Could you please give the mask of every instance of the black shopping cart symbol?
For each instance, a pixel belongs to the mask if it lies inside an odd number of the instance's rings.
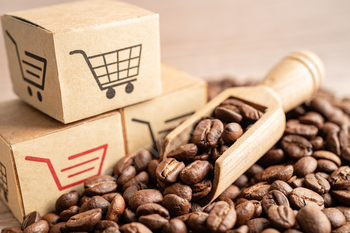
[[[8,201],[8,192],[7,175],[6,168],[0,161],[0,189],[2,189],[4,193],[4,196],[7,203]]]
[[[21,59],[17,43],[15,41],[8,31],[6,29],[6,33],[15,46],[18,60],[21,72],[21,74],[24,80],[28,83],[38,88],[43,91],[44,90],[47,61],[45,58],[39,56],[34,54],[27,51],[25,51],[25,58]],[[42,101],[42,97],[41,93],[37,90],[37,97],[40,102]],[[29,95],[32,96],[33,92],[30,86],[27,87]]]
[[[81,54],[84,58],[90,69],[101,91],[106,90],[107,88],[106,97],[111,100],[115,95],[115,90],[112,88],[120,85],[127,84],[125,88],[125,93],[131,93],[134,88],[132,82],[138,80],[135,77],[139,74],[139,70],[141,54],[142,45],[141,44],[105,53],[92,56],[88,56],[83,50],[75,50],[70,52],[70,55],[77,54]]]

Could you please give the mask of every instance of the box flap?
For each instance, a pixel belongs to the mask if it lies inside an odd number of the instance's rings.
[[[195,77],[184,72],[164,62],[162,62],[161,69],[162,91],[162,95],[172,92],[193,84],[202,82],[206,82],[205,80]]]
[[[54,33],[75,30],[88,27],[93,27],[106,24],[113,24],[128,20],[136,19],[144,16],[155,15],[154,13],[129,4],[121,2],[109,0],[91,0],[87,1],[80,1],[56,5],[34,9],[10,13],[5,15],[14,17],[18,20],[21,20],[28,24],[46,29]]]
[[[0,136],[10,145],[11,145],[47,135],[52,133],[79,125],[84,123],[90,121],[97,119],[117,113],[117,111],[107,113],[94,117],[79,121],[74,123],[68,124],[64,124],[44,114],[23,102],[23,101],[17,99],[0,103]]]

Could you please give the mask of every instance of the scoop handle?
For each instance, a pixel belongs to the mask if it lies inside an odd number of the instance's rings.
[[[322,62],[317,55],[309,51],[299,51],[292,53],[283,59],[267,74],[265,78],[260,84],[269,87],[277,94],[276,96],[285,112],[289,111],[299,105],[314,94],[318,89],[322,81],[324,74],[324,67]]]

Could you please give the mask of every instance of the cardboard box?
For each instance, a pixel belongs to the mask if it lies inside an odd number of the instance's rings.
[[[204,106],[208,100],[207,85],[206,81],[192,76],[167,64],[162,63],[161,75],[162,77],[162,94],[158,97],[148,101],[124,108],[123,113],[125,128],[125,137],[127,144],[127,153],[133,153],[142,148],[146,148],[156,155],[157,153],[152,147],[156,139],[164,136],[196,111]]]
[[[67,123],[75,121],[156,97],[161,93],[160,62],[159,15],[126,3],[108,0],[91,0],[74,2],[24,11],[5,14],[1,18],[10,70],[14,91],[18,96],[34,107],[62,122]]]
[[[19,221],[23,221],[23,216],[35,210],[43,214],[54,211],[55,200],[62,194],[72,190],[76,190],[82,193],[83,189],[82,183],[91,176],[102,174],[111,174],[116,162],[125,155],[125,151],[121,115],[119,111],[114,111],[81,121],[66,125],[51,118],[19,100],[8,101],[0,104],[0,196],[9,207],[14,215]]]

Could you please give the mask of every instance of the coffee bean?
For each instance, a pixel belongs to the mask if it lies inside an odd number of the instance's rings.
[[[179,175],[179,176],[184,183],[189,184],[195,184],[203,180],[208,173],[210,169],[209,163],[208,161],[196,160],[188,165],[183,169],[181,171]]]
[[[126,168],[125,168],[123,172],[120,175],[117,180],[117,185],[119,185],[121,187],[130,180],[136,176],[137,172],[134,166],[130,166]]]
[[[175,183],[165,189],[163,193],[164,196],[168,194],[176,194],[176,195],[186,199],[189,201],[191,201],[192,197],[192,190],[190,186],[179,183]]]
[[[248,229],[249,230],[247,225],[242,225],[244,226],[241,226],[236,229],[233,229],[226,232],[228,233],[248,233]]]
[[[40,220],[41,220],[41,216],[38,211],[34,211],[32,212],[27,215],[22,223],[21,228],[23,230],[32,224]]]
[[[333,190],[332,193],[331,193],[334,198],[341,203],[349,206],[350,204],[350,191],[348,190]]]
[[[293,166],[289,165],[285,166],[281,165],[275,165],[265,169],[262,173],[262,180],[271,183],[275,181],[276,180],[281,180],[285,181],[291,178],[293,174],[294,168],[293,170]]]
[[[326,179],[327,180],[328,180],[330,175],[324,172],[319,172],[315,173],[322,177]]]
[[[239,112],[239,109],[237,107],[233,108],[227,105],[225,106],[221,106],[216,108],[214,112],[216,117],[222,121],[225,122],[229,123],[234,122],[241,122],[243,117],[242,116]],[[238,110],[238,111],[235,111],[235,109]]]
[[[330,233],[331,231],[331,225],[326,215],[318,208],[317,208],[310,206],[306,206],[298,211],[296,218],[302,230],[308,233]]]
[[[232,184],[235,185],[238,189],[239,187],[238,192],[239,190],[239,189],[247,187],[248,183],[248,181],[249,181],[247,176],[244,174],[243,174]],[[239,192],[238,193],[239,195]]]
[[[260,200],[262,200],[263,196],[269,192],[270,190],[270,185],[266,182],[260,182],[243,190],[242,193],[243,197],[247,199]]]
[[[323,199],[324,199],[324,203],[325,207],[335,207],[337,204],[335,200],[330,193],[326,193],[322,195]]]
[[[268,219],[264,218],[256,218],[249,220],[247,223],[247,225],[249,229],[249,233],[258,233],[262,232],[262,231],[270,226],[270,223]]]
[[[192,143],[190,143],[188,144],[182,145],[169,152],[167,156],[169,158],[173,158],[179,161],[189,161],[191,160],[197,155],[198,149],[196,145]]]
[[[115,196],[119,194],[119,195],[121,194],[117,192],[113,192],[111,193],[110,193],[102,195],[103,198],[109,202],[111,202]]]
[[[332,152],[339,156],[341,155],[340,146],[340,144],[338,134],[334,133],[330,133],[327,135],[326,142],[326,147]]]
[[[332,233],[346,233],[350,232],[350,223],[348,222],[341,227],[333,230]]]
[[[277,190],[273,190],[271,191],[265,195],[264,196],[262,200],[262,206],[265,213],[268,213],[268,209],[275,205],[280,206],[282,205],[290,207],[289,206],[289,202],[287,197],[281,192]]]
[[[84,183],[85,191],[88,195],[92,196],[97,195],[101,195],[112,192],[116,191],[117,187],[116,179],[114,177],[106,175],[100,175],[102,176],[97,176],[87,179]]]
[[[190,214],[192,212],[202,212],[203,210],[203,209],[199,204],[193,202],[192,204],[191,202],[190,212],[189,210]],[[232,205],[233,203],[231,199]]]
[[[1,232],[2,233],[22,233],[22,230],[12,227],[6,227],[2,229]]]
[[[79,199],[79,195],[77,192],[73,191],[72,192],[66,193],[61,195],[57,200],[55,204],[55,208],[57,213],[60,214],[63,210],[67,209],[72,206],[77,205],[78,205]]]
[[[163,225],[161,233],[187,233],[187,228],[184,222],[178,219],[171,219],[171,220]]]
[[[337,125],[331,122],[325,122],[323,128],[322,126],[322,131],[323,135],[327,136],[329,134],[338,134],[340,131],[340,127]]]
[[[207,219],[207,225],[208,227],[211,232],[225,232],[230,229],[235,225],[237,216],[234,207],[230,207],[226,202],[222,201],[218,201],[214,206],[212,210],[209,213],[209,215]]]
[[[247,201],[245,202],[240,204],[236,206],[236,208],[237,218],[235,227],[241,226],[245,224],[252,218],[253,218],[255,211],[255,207],[253,203],[249,201]]]
[[[155,189],[147,189],[143,190],[140,190],[134,193],[130,198],[128,202],[129,207],[132,209],[136,209],[140,206],[147,203],[161,203],[163,200],[163,196],[160,191],[159,191]]]
[[[49,224],[50,228],[56,224],[58,223],[60,216],[56,214],[52,213],[49,213],[41,217],[41,219],[47,221]]]
[[[287,134],[298,135],[304,137],[308,139],[314,138],[317,134],[318,133],[318,129],[316,126],[312,125],[300,124],[299,122],[297,123],[290,123],[290,121],[289,120],[286,124],[285,133]]]
[[[330,188],[330,185],[328,181],[318,174],[315,174],[314,173],[306,175],[304,182],[305,186],[310,189],[322,195],[323,194],[329,192]]]
[[[265,169],[261,166],[257,164],[253,164],[245,173],[248,177],[253,177],[258,174],[261,174],[264,170]]]
[[[317,161],[317,171],[322,172],[329,173],[329,174],[338,169],[338,166],[333,162],[325,159],[321,159]]]
[[[123,192],[129,187],[134,185],[138,185],[140,183],[144,183],[142,184],[148,185],[149,181],[149,177],[147,172],[143,171],[144,172],[141,172],[135,176],[135,177],[130,180],[123,186],[122,191]]]
[[[185,168],[185,164],[182,162],[180,162],[173,158],[167,158],[160,163],[156,170],[156,176],[158,180],[166,184],[171,184],[176,182],[178,178],[180,172]]]
[[[330,103],[329,101],[323,98],[318,97],[314,97],[311,101],[310,104],[312,108],[316,110],[316,111],[321,113],[321,114],[327,118],[331,116],[333,114],[334,108]]]
[[[188,214],[181,215],[174,218],[172,219],[176,219],[181,221],[185,223],[186,225],[187,223],[187,221],[191,213],[186,213]]]
[[[347,223],[348,222],[350,221],[350,207],[342,206],[336,206],[335,208],[341,211],[345,217]]]
[[[240,193],[240,189],[235,185],[231,185],[223,192],[222,192],[221,196],[224,196],[230,198],[232,200],[236,199]]]
[[[83,196],[81,197],[79,202],[80,206],[84,204],[85,202],[90,200],[92,198],[87,196]]]
[[[48,233],[50,228],[48,222],[44,220],[40,220],[36,222],[35,222],[28,226],[24,229],[23,233]]]
[[[155,159],[153,160],[148,164],[147,171],[150,179],[154,182],[156,181],[156,168],[157,168],[159,164],[159,160]]]
[[[290,193],[294,190],[293,189],[290,185],[285,182],[281,180],[277,180],[275,181],[271,184],[271,185],[270,189],[273,190],[277,190],[281,192],[287,197],[289,197]]]
[[[103,233],[120,233],[120,232],[117,227],[109,227],[102,232]]]
[[[69,232],[69,230],[66,224],[66,222],[60,222],[54,225],[55,226],[50,227],[50,229],[49,233],[64,233]]]
[[[271,228],[268,228],[264,230],[260,233],[279,233],[279,231],[275,229]]]
[[[193,200],[197,200],[202,198],[208,195],[212,189],[212,183],[209,179],[205,179],[195,184],[191,185],[192,193],[192,198]]]
[[[317,113],[319,112],[309,111],[311,112],[307,112],[304,116],[301,116],[298,118],[300,122],[304,124],[309,125],[309,124],[314,125],[319,129],[321,129],[322,128],[324,123],[324,119],[321,114]]]
[[[289,228],[293,227],[296,221],[294,214],[292,209],[288,206],[281,205],[281,206],[274,205],[269,208],[267,214],[268,214],[268,218],[272,226],[280,230],[288,229]]]
[[[151,153],[147,150],[146,149],[142,149],[138,151],[133,160],[134,160],[134,165],[137,172],[138,173],[140,173],[142,171],[146,171],[149,163],[152,161],[152,157]]]
[[[297,209],[300,209],[309,206],[315,207],[321,210],[324,208],[324,201],[322,197],[318,194],[312,190],[301,187],[299,188],[295,188],[292,192],[290,196],[290,200],[293,207]]]
[[[128,155],[119,160],[114,168],[114,170],[113,174],[115,175],[119,175],[123,172],[125,168],[129,167],[133,162],[133,155]]]
[[[152,214],[148,215],[139,217],[139,222],[143,224],[147,227],[154,232],[156,231],[160,231],[160,230],[163,226],[163,225],[167,223],[168,221],[167,219],[163,217],[158,214]]]
[[[242,104],[239,108],[240,112],[242,115],[244,117],[248,119],[253,121],[257,121],[263,114],[264,113],[260,111],[252,106],[251,106],[247,104]]]
[[[291,182],[291,186],[294,188],[302,187],[304,186],[304,182],[305,178],[298,178],[296,179]]]
[[[213,120],[207,119],[200,121],[199,123],[196,127],[192,135],[192,142],[198,146],[199,147],[205,149],[209,149],[215,147],[218,143],[223,131],[223,124],[220,120],[216,119]]]
[[[110,205],[110,202],[109,202],[104,198],[100,196],[95,196],[91,198],[92,199],[88,201],[83,204],[80,209],[79,212],[80,213],[84,212],[88,210],[100,208],[102,211],[102,215],[105,215]],[[65,220],[66,221],[69,219]],[[68,212],[67,214],[69,214]]]
[[[120,227],[120,231],[124,233],[152,233],[152,231],[143,224],[141,223],[136,222],[132,222],[124,225]]]
[[[303,137],[296,135],[287,135],[283,137],[281,141],[281,145],[283,149],[290,157],[295,158],[300,158],[306,156],[310,156],[312,153],[312,146],[310,142],[306,139]]]
[[[331,224],[332,228],[336,228],[340,227],[346,223],[346,221],[345,217],[341,211],[335,208],[326,208],[321,211],[327,216],[327,217]]]
[[[316,170],[317,166],[317,161],[315,158],[311,157],[301,157],[294,165],[294,174],[298,176],[299,177],[304,177],[308,174],[312,173]]]
[[[116,194],[108,208],[106,215],[106,220],[110,220],[116,222],[118,222],[124,211],[126,206],[124,198],[119,194]]]
[[[140,217],[140,216],[153,214],[157,214],[163,217],[164,218],[169,219],[170,217],[169,212],[167,209],[160,205],[155,203],[148,203],[140,206],[136,209],[136,215]]]
[[[333,189],[345,189],[350,187],[350,167],[348,166],[342,166],[334,171],[329,177],[329,179],[328,179]]]
[[[116,223],[112,221],[108,220],[101,220],[96,224],[95,228],[94,233],[101,233],[105,230],[111,227],[113,227],[117,230],[119,229],[119,225]]]
[[[340,167],[341,165],[341,159],[335,154],[329,151],[321,150],[319,151],[315,151],[312,155],[314,158],[319,159],[324,159],[329,160],[333,162],[338,166]]]
[[[135,212],[128,207],[128,208],[125,209],[123,216],[124,216],[124,220],[126,223],[137,222],[138,220],[138,218]]]
[[[130,198],[135,192],[139,191],[138,187],[135,185],[129,187],[124,191],[123,196],[123,197],[126,203],[128,203],[128,202]]]
[[[77,206],[71,206],[69,209],[65,210],[60,213],[59,219],[64,222],[68,221],[70,218],[71,217],[79,213],[79,209],[81,209]]]
[[[165,194],[163,201],[162,200],[162,205],[166,208],[167,208],[171,216],[174,217],[188,213],[189,213],[190,207],[190,203],[185,199],[174,194],[167,194],[166,196]]]
[[[281,149],[271,149],[258,161],[258,165],[259,164],[264,167],[267,167],[278,164],[284,161],[285,160],[285,156],[283,150]]]
[[[324,141],[322,137],[318,136],[310,140],[310,144],[311,143],[314,150],[318,150],[322,148],[324,143]]]
[[[92,229],[102,217],[102,213],[101,209],[94,209],[72,216],[67,222],[67,227],[72,231],[88,231]]]
[[[232,143],[238,139],[243,133],[243,130],[241,126],[237,123],[230,123],[225,126],[222,136],[223,140],[227,143]]]
[[[197,155],[194,157],[193,157],[192,161],[199,160],[209,160],[210,155],[207,153],[202,153],[204,154]],[[212,148],[215,149],[217,148]]]
[[[194,232],[209,232],[208,228],[207,227],[207,219],[209,216],[209,214],[204,212],[193,212],[195,213],[191,213],[188,217],[187,224],[188,228]]]
[[[253,203],[253,204],[255,208],[254,212],[254,216],[252,217],[257,218],[261,215],[263,209],[261,203],[261,201],[253,200],[249,200],[249,202]]]

